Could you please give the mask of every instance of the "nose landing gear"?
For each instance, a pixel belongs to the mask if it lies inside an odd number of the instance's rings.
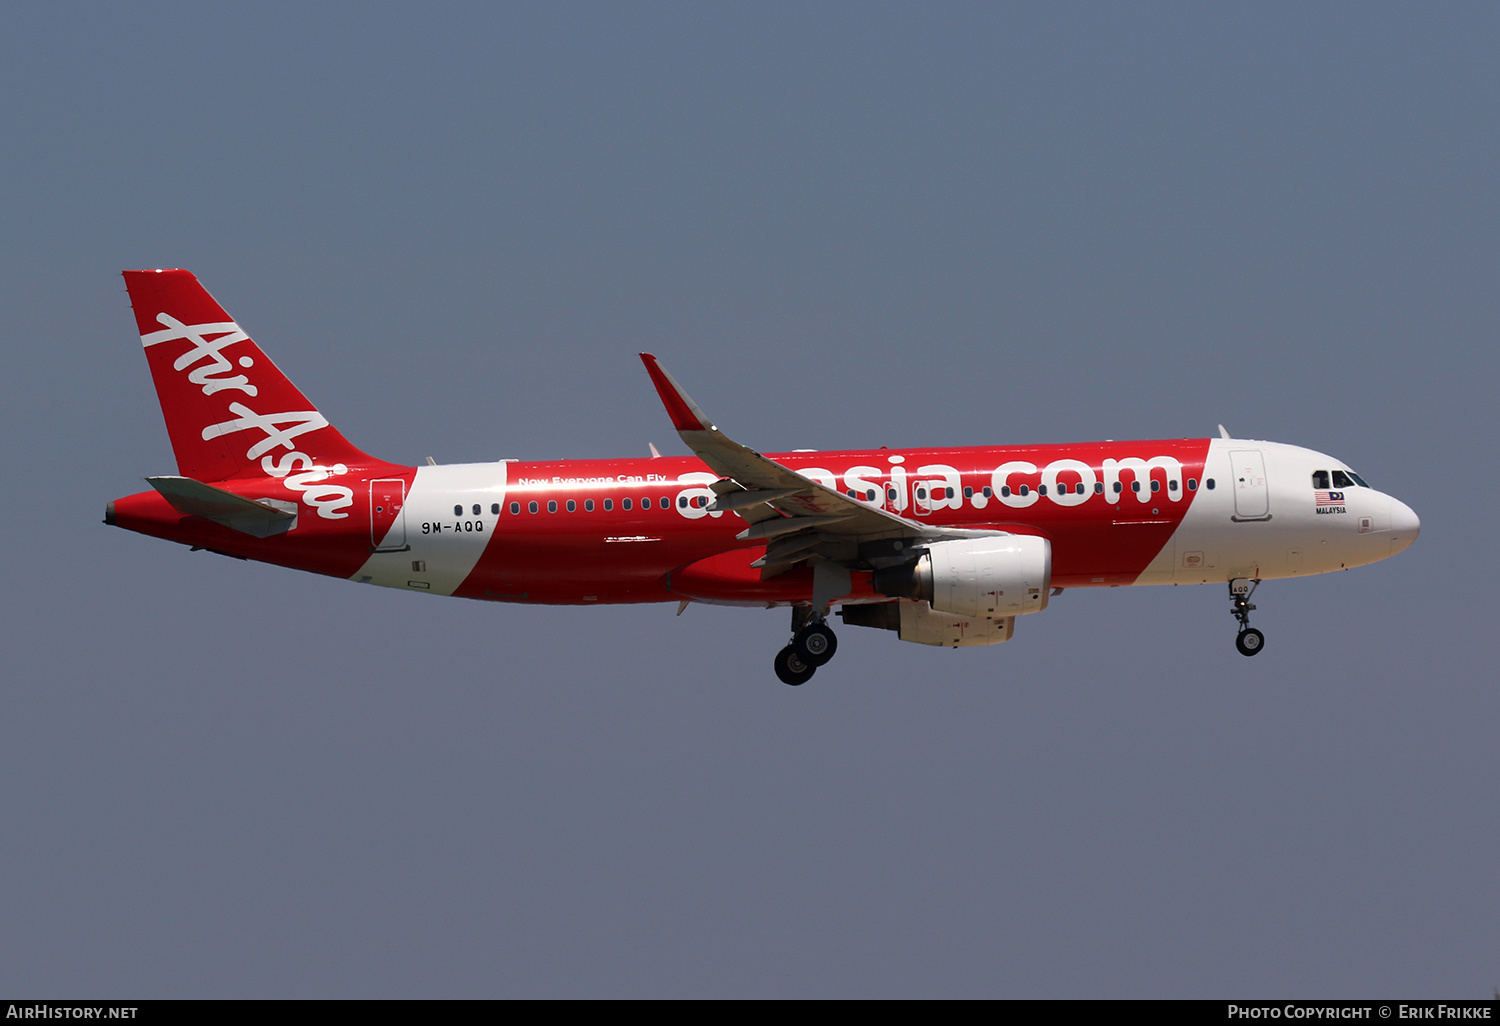
[[[1229,581],[1230,598],[1232,603],[1231,612],[1239,623],[1239,628],[1235,643],[1238,651],[1245,656],[1254,656],[1260,652],[1264,644],[1264,636],[1262,632],[1249,626],[1249,613],[1257,608],[1249,600],[1261,581],[1239,578]]]
[[[1246,628],[1238,633],[1236,640],[1236,648],[1244,656],[1253,656],[1261,650],[1265,639],[1262,632],[1254,628]]]
[[[793,639],[776,656],[774,665],[777,676],[782,682],[791,686],[799,686],[811,678],[818,667],[828,662],[837,651],[837,638],[822,616],[816,616],[807,607],[794,607],[792,619]]]

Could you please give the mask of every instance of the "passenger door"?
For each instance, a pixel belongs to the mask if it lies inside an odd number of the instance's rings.
[[[1235,450],[1230,453],[1233,477],[1236,520],[1265,520],[1270,518],[1268,490],[1263,452],[1257,450]]]

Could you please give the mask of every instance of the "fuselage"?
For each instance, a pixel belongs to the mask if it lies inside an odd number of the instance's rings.
[[[307,482],[260,475],[228,479],[219,486],[250,499],[302,504],[293,530],[259,539],[199,517],[182,515],[153,490],[112,503],[112,522],[133,530],[232,555],[404,590],[498,601],[564,604],[626,603],[682,600],[757,605],[807,602],[812,590],[812,572],[803,566],[763,581],[751,564],[765,552],[765,542],[736,540],[746,525],[736,513],[712,509],[715,475],[694,457],[403,466],[383,463],[322,469],[326,480],[353,491],[353,502],[332,512],[306,505]],[[1001,447],[769,453],[772,459],[813,480],[909,519],[938,525],[1042,535],[1052,542],[1052,586],[1061,588],[1222,582],[1238,578],[1268,579],[1328,572],[1378,561],[1410,545],[1420,528],[1415,513],[1399,500],[1359,483],[1344,462],[1316,451],[1274,442],[1201,438]],[[867,577],[856,572],[846,602],[879,601]],[[1335,471],[1349,486],[1331,487]]]
[[[160,269],[124,272],[135,318],[179,472],[147,479],[154,489],[109,503],[106,523],[220,553],[412,592],[506,602],[582,605],[671,601],[792,607],[792,640],[774,659],[778,679],[799,686],[832,657],[838,642],[827,621],[835,606],[846,624],[892,631],[903,641],[948,647],[997,644],[1011,638],[1016,618],[1042,611],[1057,588],[1228,582],[1240,653],[1261,652],[1265,635],[1248,624],[1254,587],[1263,579],[1327,572],[1374,562],[1411,545],[1420,527],[1414,512],[1330,456],[1289,445],[1224,437],[966,448],[759,453],[725,435],[649,352],[639,356],[688,457],[621,459],[408,466],[378,461],[345,438],[188,271]]]

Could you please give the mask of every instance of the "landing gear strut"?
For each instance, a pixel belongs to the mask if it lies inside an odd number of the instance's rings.
[[[1231,613],[1240,624],[1235,644],[1238,651],[1245,656],[1254,656],[1260,652],[1264,644],[1264,636],[1262,632],[1249,626],[1249,613],[1257,608],[1249,600],[1261,581],[1240,578],[1229,581],[1230,596],[1232,604]]]
[[[777,654],[775,661],[775,671],[781,681],[791,686],[799,686],[811,678],[818,667],[828,662],[837,651],[837,638],[822,616],[815,616],[809,607],[792,607],[792,641]]]

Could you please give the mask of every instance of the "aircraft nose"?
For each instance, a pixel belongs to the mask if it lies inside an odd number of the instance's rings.
[[[1420,532],[1421,523],[1418,516],[1411,508],[1393,497],[1389,497],[1390,507],[1391,541],[1391,556],[1409,547],[1416,539]]]

